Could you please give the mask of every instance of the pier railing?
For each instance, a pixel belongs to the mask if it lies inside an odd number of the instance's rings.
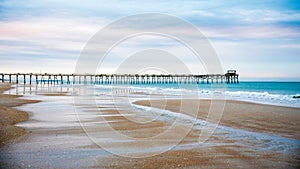
[[[75,84],[174,84],[178,83],[179,84],[183,83],[187,84],[194,83],[198,84],[205,83],[239,83],[239,75],[235,73],[230,72],[225,74],[217,74],[195,75],[168,75],[160,74],[162,75],[150,74],[142,74],[144,75],[137,74],[131,75],[133,74],[53,74],[43,73],[45,74],[37,73],[0,73],[0,81],[5,82],[21,84]]]

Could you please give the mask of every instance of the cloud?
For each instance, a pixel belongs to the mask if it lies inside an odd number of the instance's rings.
[[[269,9],[242,9],[234,8],[226,11],[224,12],[228,15],[223,16],[229,18],[229,17],[236,20],[243,21],[246,23],[266,24],[273,23],[277,23],[283,21],[299,21],[300,15],[297,11],[289,10],[284,11],[280,11]]]
[[[90,22],[84,18],[68,19],[63,19],[43,17],[14,21],[0,21],[0,47],[2,55],[0,57],[4,57],[7,55],[14,54],[18,55],[31,53],[33,56],[40,55],[40,56],[47,55],[47,57],[55,57],[55,55],[59,55],[64,57],[68,57],[72,54],[72,58],[76,58],[83,47],[90,37],[100,28],[104,25],[105,20],[100,18],[94,18],[94,22]]]
[[[133,14],[153,12],[167,13],[184,19],[195,25],[211,41],[219,55],[225,69],[230,68],[236,68],[241,71],[244,77],[268,76],[259,72],[266,72],[273,73],[272,77],[294,77],[300,79],[294,72],[300,72],[295,64],[299,62],[300,24],[300,6],[293,1],[261,1],[257,0],[248,2],[237,0],[226,2],[220,0],[208,1],[157,1],[108,1],[104,3],[96,0],[88,1],[63,1],[55,0],[50,2],[45,0],[38,1],[30,0],[19,1],[15,0],[0,1],[0,59],[3,66],[0,71],[16,71],[16,69],[23,71],[39,71],[41,65],[49,71],[73,71],[76,60],[88,40],[99,30],[114,20]],[[120,46],[117,51],[113,51],[108,65],[114,65],[123,58],[122,52],[144,49],[147,45],[157,48],[167,49],[182,56],[183,60],[191,66],[194,72],[197,72],[197,64],[185,54],[178,44],[165,40],[148,36]],[[139,24],[144,27],[151,26],[169,32],[183,31],[188,38],[196,38],[189,30],[176,29],[174,25],[164,23],[158,24],[148,23],[140,19]],[[117,32],[126,32],[126,26],[107,32],[113,38],[117,36]],[[56,68],[60,65],[64,68]]]
[[[266,39],[287,38],[300,38],[300,28],[279,27],[277,26],[268,25],[264,26],[240,26],[224,27],[220,28],[216,27],[200,27],[199,29],[209,38],[217,38],[220,40],[225,39],[223,40],[228,40],[259,39]]]

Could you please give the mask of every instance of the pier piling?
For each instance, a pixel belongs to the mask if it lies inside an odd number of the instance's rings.
[[[215,83],[239,83],[239,76],[235,70],[229,70],[224,74],[217,74],[195,75],[168,75],[160,74],[162,75],[150,74],[152,75],[146,74],[140,75],[136,74],[132,75],[128,74],[53,74],[27,73],[1,73],[1,82],[5,82],[7,77],[9,83],[16,82],[17,84],[20,83],[20,75],[23,79],[23,84],[29,83],[30,84],[36,83],[35,84],[71,84],[88,84],[201,84],[208,83],[206,84]]]

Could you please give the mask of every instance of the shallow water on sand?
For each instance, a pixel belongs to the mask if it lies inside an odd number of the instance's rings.
[[[179,120],[181,127],[188,123],[195,124],[193,130],[201,130],[202,125],[210,125],[208,122],[185,115],[170,111],[152,108],[150,112],[145,106],[131,105],[134,109],[142,110],[135,112],[133,111],[121,114],[110,114],[104,113],[105,110],[122,109],[122,104],[128,106],[128,101],[131,103],[137,100],[158,99],[175,99],[179,97],[173,93],[161,95],[162,94],[150,95],[147,93],[143,93],[139,90],[131,90],[129,98],[125,97],[127,93],[120,93],[112,95],[112,91],[105,88],[103,90],[97,89],[96,93],[92,90],[88,90],[83,93],[93,97],[83,97],[76,101],[73,97],[81,96],[80,89],[86,87],[80,86],[75,86],[71,88],[67,86],[39,86],[35,87],[19,87],[8,92],[11,94],[24,94],[24,98],[43,100],[40,103],[21,106],[19,109],[30,112],[30,120],[16,125],[26,129],[28,133],[22,140],[1,149],[0,162],[10,168],[36,167],[37,168],[70,168],[93,167],[97,166],[97,159],[112,156],[111,152],[105,150],[98,146],[91,140],[91,136],[85,132],[82,126],[96,129],[93,134],[97,135],[101,135],[97,141],[108,142],[112,145],[118,145],[110,148],[115,152],[122,154],[134,151],[137,153],[146,153],[159,151],[166,148],[164,144],[145,149],[139,147],[133,144],[131,139],[118,140],[114,139],[112,132],[101,130],[108,121],[100,121],[107,117],[114,117],[123,116],[127,118],[136,117],[137,120],[142,120],[156,118],[158,113],[164,113],[158,120],[167,122],[171,122],[175,119]],[[300,141],[279,136],[262,133],[254,132],[223,126],[218,126],[212,136],[219,138],[220,141],[209,141],[199,145],[197,142],[177,145],[172,150],[192,149],[199,147],[205,147],[239,145],[247,148],[252,151],[271,152],[292,154],[299,158],[298,151],[300,147]],[[45,93],[60,93],[67,92],[67,95],[57,96],[44,96]],[[109,121],[119,123],[118,119]],[[116,107],[116,100],[125,102],[119,102]],[[136,132],[132,130],[127,132]],[[144,110],[145,114],[141,114]]]

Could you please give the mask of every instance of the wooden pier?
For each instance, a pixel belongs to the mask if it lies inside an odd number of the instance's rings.
[[[21,84],[193,84],[226,83],[239,83],[238,77],[239,77],[235,70],[230,70],[225,74],[217,74],[195,75],[158,75],[154,74],[152,75],[146,74],[142,75],[138,74],[133,75],[129,74],[51,74],[43,73],[45,74],[37,73],[0,73],[0,81],[5,82]]]

